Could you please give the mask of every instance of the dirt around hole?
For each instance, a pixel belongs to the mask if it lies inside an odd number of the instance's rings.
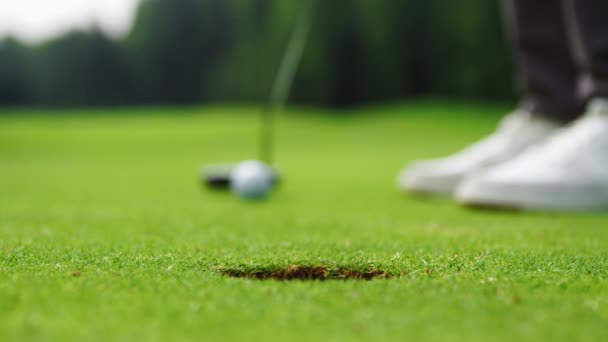
[[[283,281],[302,280],[362,280],[385,279],[391,278],[391,275],[382,270],[378,269],[363,271],[345,267],[333,268],[327,268],[323,266],[314,266],[292,265],[283,269],[265,270],[256,269],[248,270],[224,268],[220,268],[219,271],[222,275],[235,278],[242,278],[264,280],[279,280]]]

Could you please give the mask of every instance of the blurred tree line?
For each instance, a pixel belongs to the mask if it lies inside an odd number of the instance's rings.
[[[214,102],[245,102],[260,101],[266,97],[289,37],[300,2],[295,0],[143,0],[130,33],[119,41],[111,40],[100,31],[74,32],[37,46],[27,46],[9,38],[0,41],[0,104],[61,106],[153,104],[188,104]],[[497,1],[479,0],[455,1],[433,0],[322,0],[317,11],[312,33],[302,66],[295,83],[292,102],[321,105],[342,106],[417,96],[463,97],[490,100],[510,99],[512,95],[510,53],[504,39]]]

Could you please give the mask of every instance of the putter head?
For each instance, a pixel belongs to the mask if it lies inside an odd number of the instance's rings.
[[[212,165],[204,167],[201,174],[201,179],[205,186],[210,189],[219,190],[229,190],[231,185],[231,175],[234,168],[239,164],[220,164],[218,165]],[[273,181],[275,186],[280,183],[280,178],[279,174],[277,170],[273,168]]]
[[[236,164],[225,164],[223,165],[214,165],[208,166],[204,168],[201,174],[201,179],[204,184],[210,189],[223,190],[230,190],[231,176],[232,171],[236,166]]]

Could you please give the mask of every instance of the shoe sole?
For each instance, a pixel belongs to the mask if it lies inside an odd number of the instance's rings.
[[[549,213],[599,213],[608,211],[608,205],[583,205],[580,203],[572,203],[559,205],[553,205],[546,203],[523,203],[519,204],[509,203],[500,203],[487,201],[485,202],[481,201],[469,200],[466,201],[460,200],[456,202],[463,207],[476,210],[494,211],[498,211],[516,213],[528,212]]]
[[[460,204],[466,207],[481,209],[512,211],[541,212],[598,212],[608,210],[608,187],[599,186],[582,188],[578,187],[557,187],[553,186],[549,187],[536,186],[536,187],[520,185],[515,186],[508,184],[475,182],[473,183],[466,183],[456,191],[455,199]]]

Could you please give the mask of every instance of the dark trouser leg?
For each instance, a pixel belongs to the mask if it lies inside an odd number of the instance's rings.
[[[567,18],[568,23],[571,28],[573,47],[575,51],[577,62],[580,66],[581,75],[577,94],[586,100],[597,97],[608,98],[608,0],[564,0],[564,12]]]
[[[577,95],[576,91],[579,72],[571,52],[567,27],[561,1],[557,0],[505,0],[505,11],[510,30],[516,63],[520,69],[523,97],[523,107],[534,113],[565,122],[576,119],[584,110],[584,102]],[[595,0],[599,2],[608,0]]]

